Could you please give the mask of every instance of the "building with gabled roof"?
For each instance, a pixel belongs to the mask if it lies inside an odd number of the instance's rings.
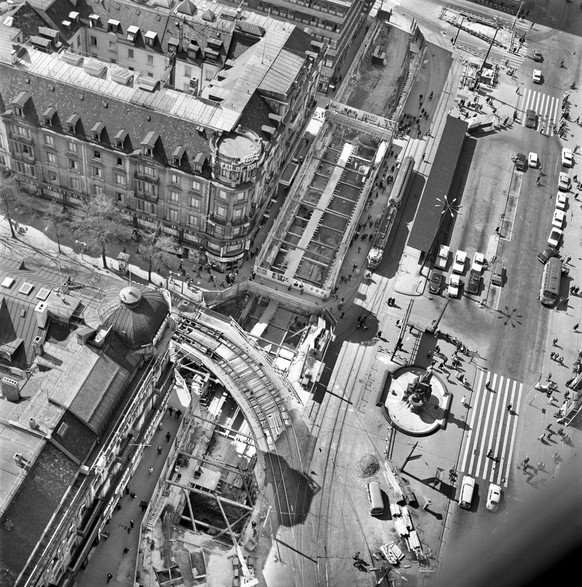
[[[218,4],[191,1],[166,8],[123,2],[104,3],[55,0],[49,3],[33,1],[11,10],[14,23],[22,10],[39,14],[38,28],[31,24],[25,31],[9,27],[0,28],[0,166],[12,170],[33,193],[79,207],[92,195],[105,195],[116,202],[124,219],[138,230],[162,232],[177,239],[183,257],[227,271],[237,268],[251,244],[268,203],[275,194],[290,145],[299,137],[315,94],[323,57],[307,34],[291,25],[252,13],[238,13]]]

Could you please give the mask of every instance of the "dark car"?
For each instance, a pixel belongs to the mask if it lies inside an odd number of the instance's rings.
[[[531,128],[536,128],[537,124],[537,116],[534,110],[530,109],[526,111],[526,127]]]
[[[501,262],[497,261],[494,265],[492,270],[491,283],[498,286],[503,286],[504,276],[504,268]]]
[[[468,282],[466,288],[467,293],[477,295],[475,294],[479,294],[481,282],[481,273],[478,271],[472,269],[470,272]]]
[[[526,171],[528,167],[528,161],[526,156],[522,153],[517,153],[514,159],[515,168],[520,171]]]
[[[439,294],[442,286],[443,278],[443,272],[436,270],[432,270],[429,281],[429,292]]]
[[[555,247],[551,246],[547,246],[543,251],[539,253],[537,257],[539,261],[543,264],[547,263],[547,261],[551,258],[555,256],[558,256],[558,251]]]

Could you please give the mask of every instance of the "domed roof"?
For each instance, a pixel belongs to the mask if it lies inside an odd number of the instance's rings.
[[[128,348],[135,350],[151,343],[170,310],[161,292],[148,288],[140,288],[133,285],[121,290],[119,296],[120,303],[109,314],[103,322],[105,326],[112,326],[114,331],[121,337]]]

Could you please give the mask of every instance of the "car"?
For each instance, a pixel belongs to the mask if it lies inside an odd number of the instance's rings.
[[[490,483],[487,494],[486,507],[487,511],[493,512],[497,511],[500,503],[501,497],[501,488],[498,484]]]
[[[465,269],[465,265],[467,257],[467,252],[460,250],[458,250],[455,255],[453,266],[453,273],[457,273],[462,274]]]
[[[558,209],[555,209],[553,215],[552,222],[552,226],[562,229],[565,221],[566,215],[567,214],[563,211]]]
[[[448,262],[450,248],[446,245],[441,245],[437,258],[434,264],[436,268],[442,269],[446,269]]]
[[[481,282],[481,272],[473,269],[471,269],[466,289],[468,293],[477,295],[479,294]]]
[[[564,147],[562,150],[561,160],[562,166],[570,168],[573,167],[573,153],[571,149]]]
[[[539,166],[539,159],[538,154],[534,152],[530,152],[528,156],[528,166],[532,168],[537,169]]]
[[[558,189],[561,191],[569,191],[571,187],[571,179],[569,175],[565,172],[560,172],[559,174]]]
[[[529,108],[526,112],[526,121],[525,123],[527,128],[536,128],[537,124],[537,115],[535,111],[530,109]]]
[[[532,79],[533,83],[540,84],[542,83],[542,74],[541,70],[537,69],[533,69]]]
[[[461,286],[462,288],[462,282],[459,275],[455,274],[452,274],[449,279],[448,288],[448,297],[455,298],[459,297],[460,291]]]
[[[520,171],[526,171],[528,167],[528,161],[526,157],[523,153],[517,153],[514,159],[514,164],[516,169]]]
[[[560,228],[553,227],[551,231],[547,240],[547,244],[553,247],[558,248],[563,234],[563,232]]]
[[[542,252],[538,253],[537,259],[543,264],[545,264],[549,259],[553,257],[558,256],[558,251],[555,247],[551,246],[547,246]]]
[[[443,278],[443,273],[438,270],[433,270],[430,275],[429,282],[429,292],[439,294],[441,289]]]
[[[542,62],[543,60],[543,56],[540,50],[536,49],[534,49],[532,55],[533,60],[537,62]]]
[[[473,257],[471,269],[476,271],[480,273],[483,271],[485,264],[485,255],[479,252],[476,252]]]
[[[493,267],[491,279],[491,284],[499,286],[503,286],[504,274],[504,268],[501,262],[497,261]]]
[[[556,199],[556,208],[561,210],[565,210],[567,205],[568,198],[566,194],[559,192],[558,193]]]

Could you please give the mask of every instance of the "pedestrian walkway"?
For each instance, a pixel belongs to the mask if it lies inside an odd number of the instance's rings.
[[[523,384],[505,376],[487,371],[480,371],[472,396],[466,407],[471,412],[468,421],[468,432],[464,439],[458,470],[473,476],[507,486],[520,411],[523,388]]]
[[[521,120],[522,126],[525,126],[526,122],[525,112],[530,109],[535,111],[538,116],[538,128],[545,127],[545,134],[552,137],[555,133],[556,127],[559,126],[560,118],[561,99],[536,90],[524,89],[518,101],[517,110],[522,113]]]

